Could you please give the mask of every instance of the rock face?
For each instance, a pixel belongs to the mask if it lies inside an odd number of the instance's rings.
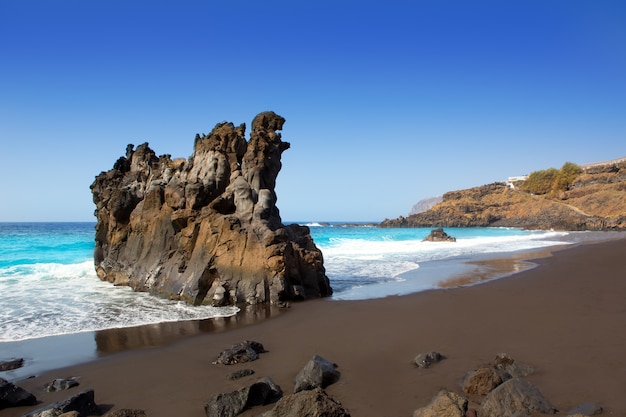
[[[276,203],[275,182],[281,167],[281,155],[291,144],[282,141],[279,132],[286,120],[272,112],[264,112],[254,118],[249,141],[245,137],[245,124],[236,127],[231,123],[219,123],[209,135],[196,135],[193,155],[188,159],[173,159],[168,155],[157,156],[147,143],[138,146],[128,145],[125,156],[119,158],[112,169],[97,176],[91,187],[97,220],[94,259],[98,277],[118,285],[127,285],[138,291],[148,291],[197,304],[210,303],[217,306],[238,303],[280,302],[291,300],[330,296],[332,292],[323,264],[322,252],[315,246],[307,227],[295,225],[283,226]]]

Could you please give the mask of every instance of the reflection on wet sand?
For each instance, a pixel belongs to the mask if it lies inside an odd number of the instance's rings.
[[[465,262],[463,272],[452,275],[444,280],[441,281],[436,285],[441,288],[448,288],[472,285],[508,276],[537,266],[530,259],[539,259],[551,256],[554,251],[563,248],[562,246],[556,246],[545,250],[524,252],[499,258],[475,260]]]
[[[154,324],[134,327],[104,330],[95,332],[96,347],[98,356],[102,356],[123,351],[141,348],[163,346],[181,339],[181,338],[205,333],[219,332],[232,329],[236,327],[253,324],[265,319],[281,314],[284,310],[274,306],[267,305],[241,306],[241,311],[231,317],[220,317],[203,320],[184,321]]]

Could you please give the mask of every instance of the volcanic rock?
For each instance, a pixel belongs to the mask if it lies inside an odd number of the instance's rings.
[[[252,341],[245,341],[236,344],[221,352],[214,364],[220,364],[231,365],[241,363],[250,362],[258,359],[260,353],[265,353],[266,351],[261,343]]]
[[[557,412],[556,408],[547,400],[535,386],[528,382],[515,377],[505,382],[489,393],[482,402],[478,411],[478,415],[482,417],[509,417],[523,413],[530,415],[534,413],[553,414]]]
[[[464,417],[467,410],[468,400],[453,392],[445,390],[442,390],[434,397],[428,405],[414,411],[413,417]]]
[[[107,413],[104,417],[147,417],[147,412],[146,414],[145,410],[139,409],[121,409],[119,410],[115,410]]]
[[[41,417],[56,416],[73,411],[76,411],[80,417],[92,416],[97,415],[101,415],[99,408],[95,403],[93,390],[87,390],[65,400],[44,407],[28,413],[24,414],[23,417]]]
[[[37,399],[34,395],[6,380],[0,377],[0,410],[6,408],[24,406],[32,405],[36,404]]]
[[[317,355],[315,355],[304,367],[297,375],[295,379],[294,393],[306,390],[311,390],[317,388],[325,388],[330,385],[339,380],[341,374],[336,369],[337,365]]]
[[[322,388],[317,388],[313,390],[303,391],[286,396],[280,399],[276,404],[273,409],[263,414],[262,417],[291,417],[295,416],[302,417],[350,417],[349,412],[337,401],[332,398]]]
[[[264,378],[256,382],[239,390],[228,393],[215,395],[209,399],[205,405],[205,412],[207,417],[235,417],[251,407],[269,404],[276,402],[282,395],[282,389],[269,378]]]
[[[245,137],[245,124],[236,127],[231,123],[218,123],[209,135],[196,135],[193,155],[188,159],[172,159],[170,155],[157,156],[147,143],[138,146],[128,145],[125,156],[120,157],[111,170],[99,174],[91,186],[97,219],[94,256],[95,268],[100,278],[118,285],[127,285],[138,291],[147,291],[196,304],[210,303],[214,305],[272,303],[329,296],[333,293],[323,265],[322,253],[314,244],[308,227],[296,225],[283,226],[276,203],[275,183],[281,167],[281,154],[291,146],[276,132],[282,129],[285,119],[272,112],[264,112],[254,117],[249,141]]]
[[[445,357],[439,353],[435,351],[430,351],[432,352],[427,352],[418,354],[411,362],[414,366],[421,368],[427,368],[431,365],[440,361]]]
[[[484,367],[468,373],[464,379],[462,386],[463,391],[467,394],[482,396],[486,395],[503,382],[502,375],[495,370],[491,368]]]
[[[53,392],[57,391],[66,390],[79,385],[78,378],[73,376],[72,378],[62,379],[54,379],[52,382],[45,385],[44,390],[47,392]]]
[[[496,369],[504,371],[510,375],[515,378],[524,377],[530,375],[535,372],[532,366],[518,362],[505,353],[500,353],[495,357],[494,365]]]
[[[20,358],[16,359],[6,360],[0,361],[0,371],[7,371],[17,369],[23,366],[24,360],[23,358]]]

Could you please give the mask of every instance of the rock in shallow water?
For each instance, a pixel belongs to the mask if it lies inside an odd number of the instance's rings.
[[[0,372],[3,371],[7,371],[17,369],[22,367],[24,362],[24,358],[20,358],[16,359],[6,360],[0,361]]]
[[[285,119],[272,112],[264,112],[254,117],[249,141],[245,137],[245,125],[235,126],[231,123],[218,123],[209,135],[196,136],[193,155],[188,159],[173,159],[168,155],[157,156],[147,143],[138,146],[128,145],[125,155],[114,164],[114,168],[97,176],[91,187],[97,218],[94,257],[97,274],[101,279],[197,304],[208,303],[223,305],[242,303],[281,303],[285,301],[329,296],[333,293],[323,265],[322,253],[314,244],[308,227],[295,225],[283,226],[276,203],[275,182],[281,167],[281,155],[291,144],[282,141],[280,135]]]

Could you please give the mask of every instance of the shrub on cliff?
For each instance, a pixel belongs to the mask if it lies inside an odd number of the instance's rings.
[[[551,193],[559,171],[554,168],[532,172],[521,187],[522,190],[533,194],[541,195]]]
[[[533,194],[542,195],[551,193],[555,194],[559,192],[568,190],[568,189],[578,175],[582,173],[582,169],[577,165],[571,162],[567,162],[558,170],[554,168],[532,172],[521,187],[522,190]]]

